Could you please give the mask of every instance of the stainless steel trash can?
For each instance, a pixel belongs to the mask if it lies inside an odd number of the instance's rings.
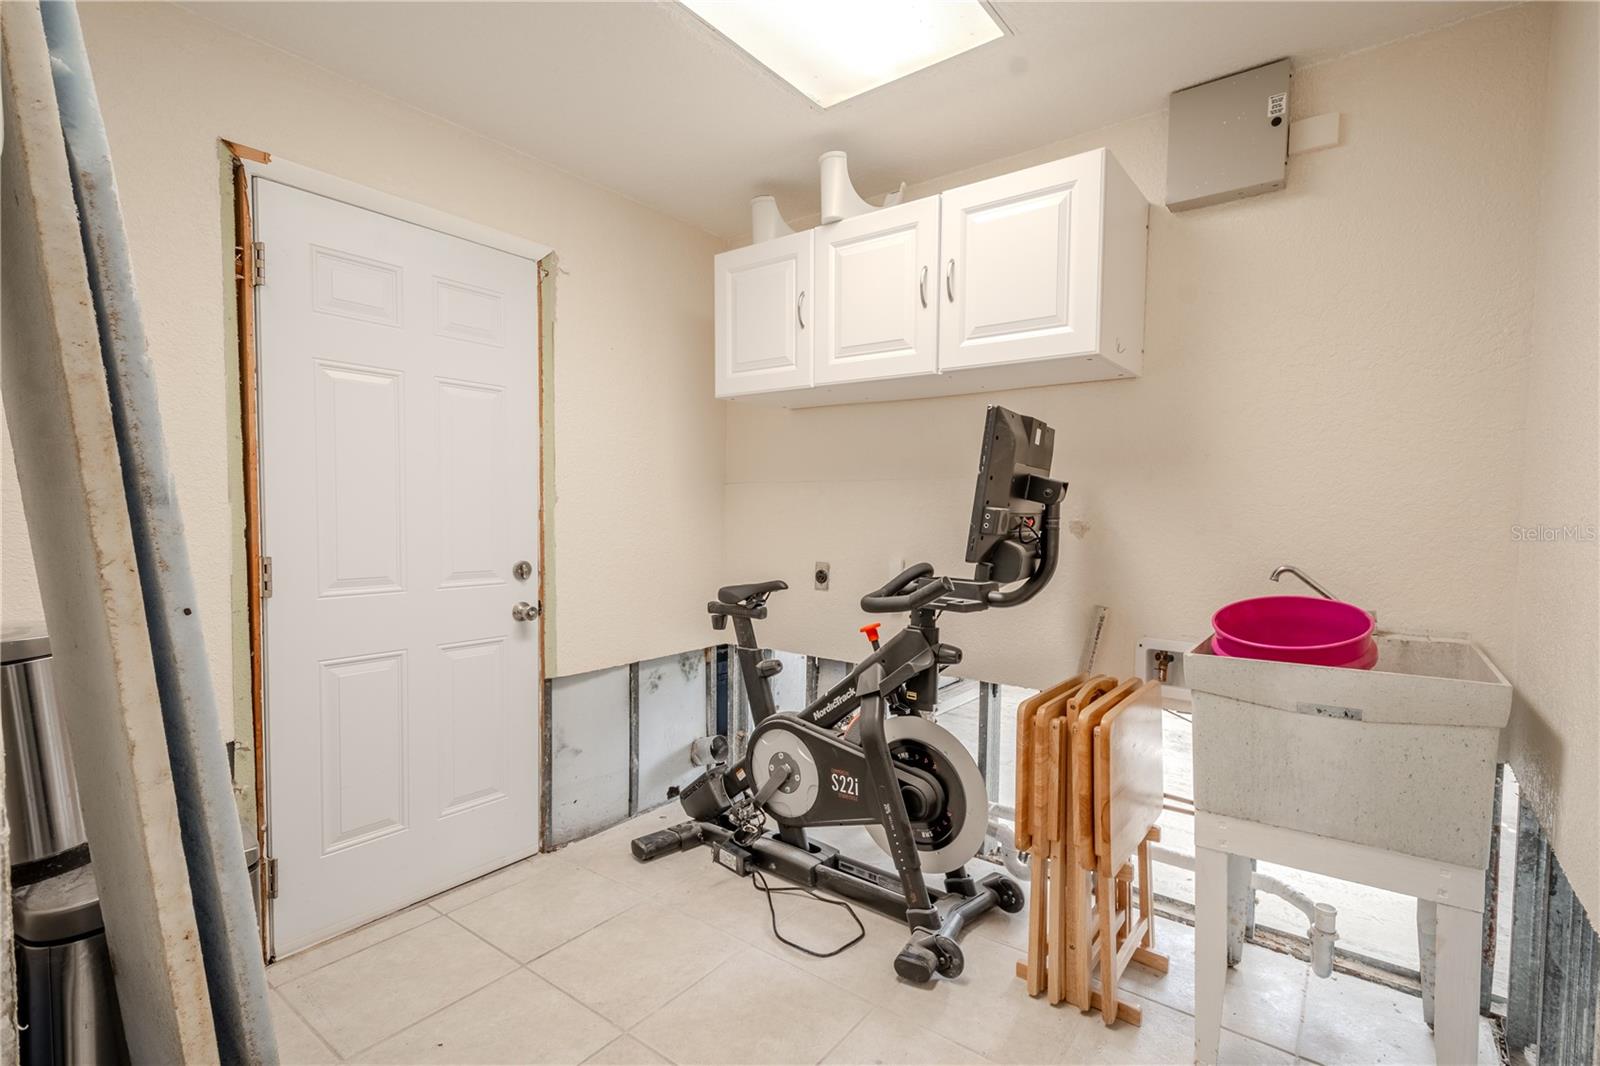
[[[23,1066],[49,1066],[127,1062],[127,1055],[96,886],[80,811],[70,749],[53,689],[48,639],[41,630],[6,632],[0,639],[0,729],[4,730],[6,783],[5,800],[10,832],[18,994],[19,1040]]]
[[[92,866],[85,865],[14,890],[13,903],[18,969],[18,1013],[25,1027],[18,1035],[24,1065],[65,1064],[72,1066],[118,1066],[128,1059]]]
[[[51,682],[49,640],[41,629],[7,631],[0,640],[0,726],[4,731],[5,759],[5,803],[10,826],[11,863],[16,867],[47,860],[84,846],[86,840],[69,746]]]

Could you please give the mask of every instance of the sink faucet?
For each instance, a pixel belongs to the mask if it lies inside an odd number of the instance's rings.
[[[1272,571],[1270,578],[1273,582],[1278,582],[1281,576],[1286,573],[1293,575],[1324,599],[1335,600],[1339,599],[1296,567],[1291,565],[1282,565]]]

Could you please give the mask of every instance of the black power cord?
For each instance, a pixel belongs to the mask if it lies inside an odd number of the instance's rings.
[[[847,901],[826,899],[809,889],[797,886],[772,888],[760,870],[750,871],[751,881],[758,891],[764,894],[770,913],[773,933],[780,942],[815,958],[828,958],[838,955],[865,938],[865,928],[854,908]],[[858,927],[858,933],[845,943],[829,951],[817,951],[784,937],[778,928],[778,921],[772,896],[779,893],[799,893],[826,905],[841,907],[847,912]]]

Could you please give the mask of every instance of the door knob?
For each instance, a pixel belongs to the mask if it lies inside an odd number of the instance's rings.
[[[515,621],[522,622],[532,621],[540,615],[541,609],[539,605],[523,601],[514,605],[512,609],[512,616]]]

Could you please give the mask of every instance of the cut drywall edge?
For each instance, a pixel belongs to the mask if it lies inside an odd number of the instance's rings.
[[[254,720],[251,686],[249,610],[249,573],[245,524],[246,520],[240,372],[238,304],[234,274],[238,267],[235,250],[239,243],[235,220],[234,155],[224,140],[217,145],[218,162],[219,218],[223,264],[221,305],[223,312],[224,423],[226,428],[230,555],[230,649],[232,661],[231,734],[224,737],[231,744],[233,792],[242,827],[250,827],[247,836],[253,836],[256,822],[256,782],[253,744]]]

